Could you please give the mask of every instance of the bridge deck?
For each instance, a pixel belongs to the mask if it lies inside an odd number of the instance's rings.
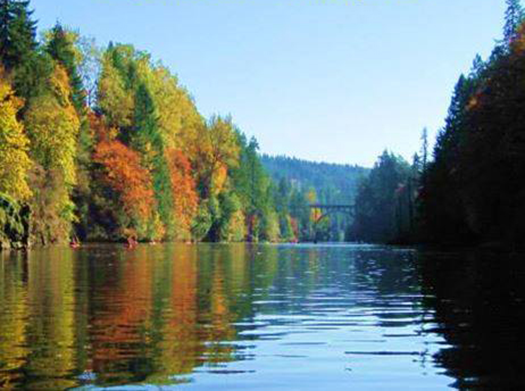
[[[344,204],[310,204],[309,207],[313,209],[338,209],[353,210],[355,206],[354,205]]]

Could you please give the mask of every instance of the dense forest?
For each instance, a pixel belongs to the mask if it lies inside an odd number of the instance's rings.
[[[14,241],[44,244],[83,240],[128,240],[159,241],[164,240],[201,241],[296,241],[310,238],[316,213],[307,206],[312,195],[304,192],[297,193],[287,184],[274,185],[262,165],[256,140],[247,138],[230,117],[214,116],[206,119],[199,113],[191,96],[170,70],[144,52],[129,45],[111,43],[102,50],[93,41],[58,23],[38,39],[29,1],[0,0],[0,202],[0,241],[5,245]]]
[[[300,210],[300,200],[306,200],[310,204],[331,204],[354,205],[359,183],[369,174],[369,169],[355,165],[334,164],[321,162],[314,162],[283,156],[271,156],[262,154],[262,163],[275,183],[278,183],[278,199],[288,199],[289,211],[292,217],[300,219],[296,211]],[[348,239],[348,227],[353,223],[353,215],[344,211],[328,213],[323,217],[326,211],[316,211],[317,220],[308,222],[307,218],[302,221],[303,232],[298,239],[305,240],[328,241],[342,241]]]
[[[487,61],[476,55],[470,73],[460,76],[455,87],[444,126],[438,133],[432,156],[428,154],[428,140],[424,130],[421,152],[415,155],[412,165],[387,152],[382,155],[369,176],[361,183],[357,196],[357,212],[352,231],[355,239],[388,242],[421,242],[445,244],[520,244],[525,233],[525,96],[525,29],[524,14],[519,0],[506,0],[507,8],[502,41],[498,41]]]
[[[275,182],[285,179],[301,189],[313,188],[320,203],[352,203],[356,194],[359,181],[369,173],[369,169],[355,165],[339,164],[309,161],[285,156],[270,156],[264,153],[261,158],[263,165]]]
[[[0,0],[0,247],[10,244],[45,244],[72,241],[130,240],[153,241],[300,241],[343,240],[399,243],[420,242],[443,243],[519,242],[525,231],[525,121],[525,24],[520,0],[508,0],[503,36],[486,61],[477,56],[469,73],[458,78],[444,125],[431,152],[426,128],[423,132],[421,150],[408,162],[391,151],[382,152],[372,170],[356,166],[308,162],[293,158],[261,156],[256,138],[248,139],[229,116],[202,117],[191,96],[171,71],[145,52],[128,45],[111,43],[103,50],[93,41],[58,23],[37,39],[36,26],[28,0]],[[354,204],[352,214],[330,213],[310,207],[314,204]]]
[[[399,242],[409,240],[414,232],[416,221],[416,205],[418,198],[418,185],[425,163],[416,153],[412,165],[400,156],[385,150],[380,156],[368,176],[362,178],[359,184],[355,201],[355,215],[352,223],[349,227],[347,239],[355,241],[378,242]]]

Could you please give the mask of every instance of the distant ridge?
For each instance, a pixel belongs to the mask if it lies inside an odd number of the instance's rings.
[[[302,189],[314,188],[316,192],[318,201],[329,203],[346,203],[354,200],[360,178],[367,176],[371,169],[355,165],[320,162],[315,162],[282,155],[274,156],[263,154],[261,158],[262,163],[274,181],[277,183],[284,178]]]

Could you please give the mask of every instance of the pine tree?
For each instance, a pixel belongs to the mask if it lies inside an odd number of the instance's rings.
[[[0,56],[5,69],[10,70],[19,66],[30,59],[37,47],[36,36],[36,23],[30,19],[33,12],[28,9],[30,1],[0,0]]]
[[[54,60],[60,63],[60,64],[66,71],[69,78],[72,91],[72,99],[76,109],[79,114],[83,113],[85,106],[85,95],[82,80],[78,71],[78,51],[74,48],[76,38],[74,33],[65,29],[58,23],[50,30],[49,41],[48,41],[45,49]]]
[[[517,31],[519,26],[523,20],[523,10],[520,3],[520,0],[506,0],[507,8],[505,14],[504,37],[504,41],[507,46],[517,37]]]
[[[139,86],[135,96],[135,128],[131,137],[131,142],[137,150],[142,153],[145,166],[152,170],[154,191],[160,217],[168,232],[168,235],[172,235],[174,226],[173,217],[173,191],[171,183],[171,176],[164,148],[164,144],[158,128],[156,109],[150,93],[146,85],[142,82]]]
[[[45,87],[45,81],[53,71],[53,67],[46,58],[38,53],[38,45],[36,39],[36,22],[31,19],[33,11],[29,10],[29,1],[0,0],[0,61],[7,71],[15,73],[14,84],[17,95],[27,99],[40,93]]]
[[[421,150],[422,164],[422,168],[423,174],[426,170],[428,161],[428,129],[425,127],[422,132],[421,138],[422,144]]]

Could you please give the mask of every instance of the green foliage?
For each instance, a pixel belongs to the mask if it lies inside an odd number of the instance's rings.
[[[76,169],[77,141],[80,125],[79,119],[71,100],[71,91],[67,74],[63,68],[57,65],[53,73],[47,82],[47,89],[46,93],[32,99],[25,114],[25,121],[31,144],[30,154],[35,163],[35,167],[31,178],[31,185],[34,191],[34,196],[31,202],[34,216],[36,221],[33,225],[33,234],[38,237],[38,241],[44,244],[51,242],[68,240],[72,223],[76,221],[75,208],[71,198],[72,191],[77,182]]]
[[[133,237],[144,240],[272,241],[310,239],[314,222],[307,197],[316,189],[322,201],[334,201],[339,197],[353,197],[352,180],[346,181],[340,177],[361,169],[330,167],[301,162],[315,169],[298,180],[284,175],[277,187],[268,173],[262,158],[255,138],[248,140],[235,126],[231,117],[213,116],[206,121],[197,110],[191,96],[168,69],[131,45],[111,44],[102,53],[94,43],[58,23],[44,34],[41,44],[35,40],[36,27],[28,1],[0,0],[0,55],[7,74],[2,74],[0,117],[0,190],[19,200],[28,200],[35,220],[31,231],[37,242],[44,244],[69,240],[72,235],[89,240],[114,240]],[[332,184],[319,186],[316,176],[329,174],[331,168]],[[12,78],[14,93],[9,89]]]
[[[145,84],[140,83],[136,93],[135,102],[134,130],[131,135],[131,145],[143,154],[143,165],[152,171],[154,192],[157,202],[158,211],[161,219],[167,231],[168,236],[173,236],[173,196],[170,177],[170,173],[166,159],[164,147],[157,121],[157,115],[153,100]]]
[[[458,242],[501,241],[519,243],[525,232],[524,186],[522,179],[525,174],[525,131],[523,118],[525,97],[525,31],[522,22],[522,11],[518,1],[508,1],[504,34],[506,47],[496,46],[490,58],[483,63],[478,55],[469,76],[461,76],[455,88],[445,126],[439,133],[434,152],[434,160],[429,166],[424,179],[421,194],[421,218],[427,241],[437,242]]]
[[[36,38],[36,23],[31,20],[32,11],[29,10],[29,1],[9,0],[2,0],[0,3],[0,53],[4,67],[9,70],[23,66],[31,59],[37,47]]]
[[[356,199],[355,219],[352,231],[354,239],[373,242],[384,242],[393,240],[400,232],[399,222],[396,218],[397,195],[402,189],[410,174],[410,167],[407,162],[385,150],[376,163],[369,176],[361,180]]]
[[[54,169],[59,170],[67,186],[73,186],[76,182],[76,152],[77,140],[80,124],[79,119],[70,99],[70,94],[67,73],[58,65],[48,83],[48,92],[31,100],[25,116],[25,120],[32,146],[31,153],[34,159],[46,169]]]
[[[212,217],[212,213],[210,213],[209,202],[204,200],[199,207],[196,217],[194,219],[192,226],[192,234],[195,239],[199,241],[204,239],[210,230],[213,222]]]
[[[78,69],[81,59],[81,53],[77,47],[78,35],[72,31],[66,30],[58,23],[47,33],[47,41],[45,47],[46,52],[66,70],[71,88],[71,93],[72,101],[79,115],[83,115],[85,108],[85,98],[84,87]]]
[[[39,94],[43,87],[42,83],[46,80],[47,75],[52,71],[52,66],[48,58],[40,53],[36,39],[36,23],[31,18],[33,11],[29,10],[29,1],[11,0],[2,0],[0,3],[0,57],[3,65],[7,71],[14,73],[14,87],[18,95],[26,99]]]
[[[517,38],[518,34],[518,29],[522,22],[524,17],[523,8],[521,7],[520,0],[506,0],[507,8],[505,14],[504,37],[504,42],[509,45]]]
[[[320,204],[353,204],[357,191],[359,178],[368,174],[369,169],[357,166],[312,162],[281,156],[272,157],[267,155],[262,155],[262,164],[268,171],[274,182],[278,184],[274,192],[274,201],[280,216],[279,218],[282,232],[285,227],[288,213],[298,224],[299,237],[294,239],[305,240],[314,240],[315,232],[312,232],[317,228],[321,230],[327,229],[328,235],[320,235],[332,241],[337,241],[342,239],[346,230],[352,223],[352,218],[348,214],[334,213],[323,225],[329,224],[329,228],[315,225],[310,216],[310,210],[308,206],[307,193],[314,189]]]
[[[21,248],[29,246],[29,238],[30,210],[27,205],[22,205],[14,199],[6,194],[0,193],[0,249],[10,247]]]

